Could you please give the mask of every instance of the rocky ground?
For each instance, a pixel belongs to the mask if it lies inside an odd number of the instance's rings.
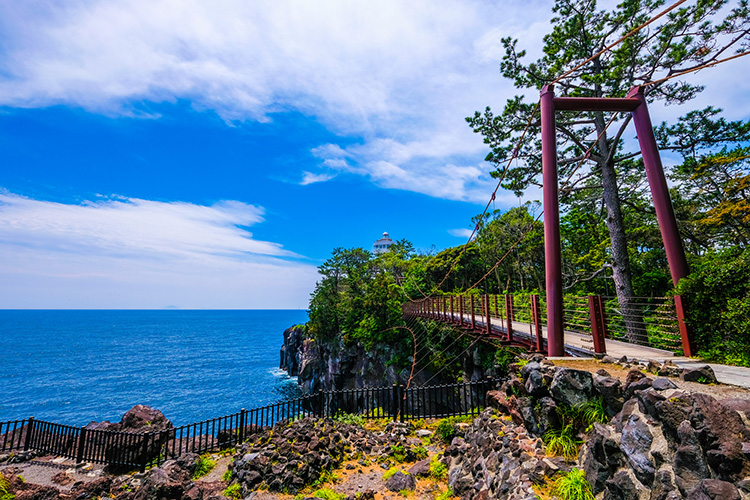
[[[510,366],[510,377],[500,390],[488,393],[489,408],[472,420],[447,426],[456,435],[446,443],[436,435],[438,420],[409,423],[367,422],[305,419],[258,431],[230,454],[214,454],[215,468],[200,479],[192,479],[200,457],[188,454],[141,474],[110,475],[102,467],[51,457],[35,457],[33,453],[0,456],[0,473],[10,480],[9,490],[19,500],[99,500],[107,496],[121,500],[223,500],[228,497],[259,500],[297,500],[317,494],[331,500],[396,500],[402,498],[432,500],[450,491],[464,500],[498,498],[516,499],[547,498],[554,478],[576,467],[584,470],[598,500],[750,500],[750,390],[711,383],[711,372],[686,373],[673,366],[612,360],[546,360],[536,357]],[[576,430],[581,443],[579,455],[566,458],[553,455],[540,437],[560,426],[560,410],[601,397],[611,420]]]

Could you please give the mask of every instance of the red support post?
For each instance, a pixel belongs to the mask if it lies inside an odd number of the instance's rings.
[[[680,295],[675,295],[674,298],[677,317],[682,343],[684,356],[691,357],[695,355],[696,351],[690,329],[685,322],[684,304]]]
[[[606,354],[605,333],[605,322],[602,314],[603,310],[602,305],[602,299],[600,295],[588,295],[588,302],[594,347],[594,352],[600,354]]]
[[[463,296],[458,296],[459,302],[459,316],[460,324],[463,325],[464,321],[464,305]]]
[[[454,307],[454,298],[452,295],[450,298],[450,322],[453,323],[455,322]]]
[[[550,356],[564,356],[563,308],[560,234],[559,223],[558,179],[556,141],[554,87],[546,84],[542,89],[540,98],[543,181],[544,236],[545,248],[545,269],[547,300],[547,330],[548,352]]]
[[[484,306],[485,313],[486,329],[485,331],[488,336],[492,333],[491,326],[491,319],[490,306],[489,295],[485,293],[484,297],[484,301],[485,307]]]
[[[475,319],[474,302],[474,296],[473,293],[470,297],[471,318],[471,329],[475,331],[476,325]]]
[[[531,301],[532,319],[536,333],[536,348],[537,352],[544,353],[544,342],[541,324],[541,320],[539,299],[538,295],[531,295]]]
[[[632,115],[652,196],[658,224],[662,237],[673,283],[676,287],[680,279],[685,277],[689,274],[689,270],[670,197],[668,187],[659,153],[642,87],[635,87],[628,92],[628,96],[639,100],[641,104],[632,111]]]
[[[512,343],[513,339],[513,297],[509,294],[505,294],[506,314],[506,320],[507,340]]]

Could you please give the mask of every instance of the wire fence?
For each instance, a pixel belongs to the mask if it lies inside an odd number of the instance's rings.
[[[621,304],[616,297],[564,295],[563,300],[563,319],[565,333],[573,334],[568,348],[584,352],[606,353],[605,338],[660,349],[682,354],[685,337],[681,327],[677,306],[681,301],[679,296],[657,297],[633,297]],[[524,293],[500,295],[481,295],[473,293],[436,296],[404,304],[404,316],[419,316],[450,323],[487,335],[500,337],[508,342],[522,345],[546,353],[546,300],[544,295]]]
[[[208,451],[225,449],[245,441],[251,434],[284,421],[289,422],[308,416],[331,418],[345,413],[356,414],[368,419],[383,418],[402,421],[421,418],[440,418],[463,415],[477,415],[484,406],[487,391],[498,386],[499,380],[485,379],[465,383],[405,388],[401,385],[330,391],[323,391],[249,410],[243,409],[233,414],[154,432],[121,432],[70,426],[33,418],[0,422],[0,453],[31,450],[84,462],[105,464],[113,468],[145,471],[147,467],[160,465],[167,460],[185,453],[203,453]]]

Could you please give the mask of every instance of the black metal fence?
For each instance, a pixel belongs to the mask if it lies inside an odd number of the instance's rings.
[[[159,465],[168,459],[189,452],[199,453],[226,448],[242,442],[251,434],[282,421],[291,421],[310,415],[318,417],[335,417],[343,413],[357,414],[367,419],[385,418],[402,421],[421,418],[439,418],[464,415],[477,415],[484,406],[487,391],[496,387],[498,380],[486,379],[465,383],[407,388],[401,385],[334,391],[323,391],[249,410],[243,409],[237,413],[156,432],[119,432],[70,426],[31,418],[0,423],[0,453],[22,450],[32,450],[72,459],[81,462],[101,463],[115,468],[144,470],[150,466]]]

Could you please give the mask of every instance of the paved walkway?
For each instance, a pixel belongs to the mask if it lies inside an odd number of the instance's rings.
[[[691,368],[709,365],[713,370],[717,379],[720,383],[750,388],[750,368],[730,366],[703,362],[685,357],[675,356],[673,352],[609,339],[605,339],[606,354],[620,360],[624,355],[630,360],[648,361],[652,360],[662,363],[668,359],[681,368]],[[580,356],[593,356],[593,339],[590,335],[569,331],[564,331],[564,339],[566,350]],[[536,335],[533,325],[529,323],[514,321],[512,325],[514,336],[536,339]],[[499,333],[507,331],[505,322],[500,318],[490,316],[492,330]],[[485,317],[476,315],[475,320],[476,327],[480,329],[485,326]],[[464,324],[470,323],[471,319],[469,314],[464,313]],[[542,336],[547,339],[547,328],[542,326]],[[460,314],[454,312],[453,316],[457,321]]]

